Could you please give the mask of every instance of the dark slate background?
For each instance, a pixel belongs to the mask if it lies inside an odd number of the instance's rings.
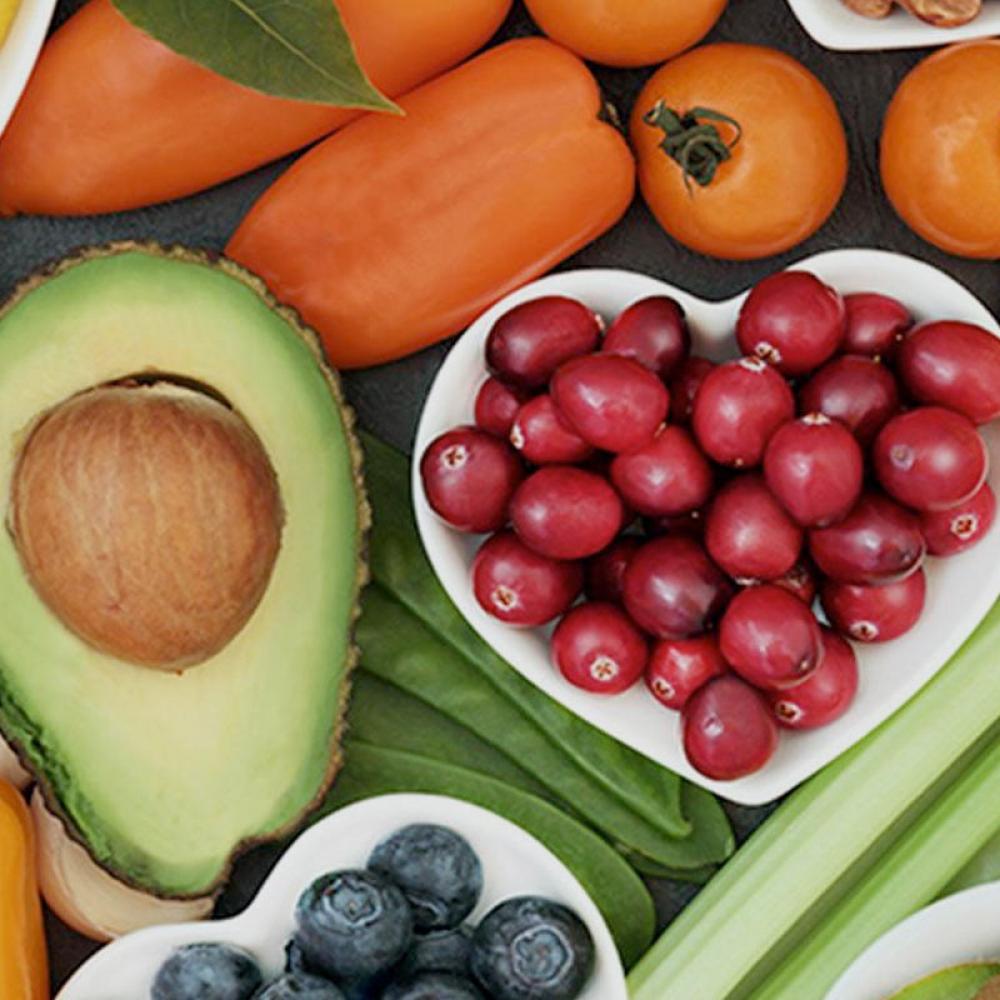
[[[852,152],[850,177],[845,197],[829,223],[811,240],[780,258],[748,263],[718,262],[689,252],[664,235],[639,199],[619,226],[562,266],[624,266],[654,275],[710,298],[727,298],[775,269],[810,253],[841,246],[875,246],[906,252],[944,268],[968,286],[995,311],[1000,311],[1000,268],[995,263],[964,261],[947,255],[922,242],[897,219],[881,193],[877,169],[877,142],[885,107],[902,76],[922,57],[920,52],[833,53],[821,49],[804,33],[782,0],[734,0],[710,38],[773,45],[803,61],[832,91],[845,121]],[[219,250],[255,199],[288,164],[286,160],[201,195],[173,204],[121,215],[83,219],[20,218],[0,221],[0,299],[33,269],[80,246],[125,238],[154,239]],[[449,345],[443,344],[395,364],[345,377],[347,392],[363,424],[398,446],[409,450],[424,395]],[[277,854],[264,848],[243,860],[219,909],[228,914],[245,906]],[[49,919],[54,987],[58,987],[95,946]],[[596,69],[602,84],[624,119],[649,72]],[[663,924],[695,893],[692,887],[663,883],[653,886]],[[531,33],[532,24],[519,3],[498,38]],[[741,838],[767,814],[767,810],[733,809],[732,814]],[[57,18],[62,19],[80,5],[81,0],[60,0]]]

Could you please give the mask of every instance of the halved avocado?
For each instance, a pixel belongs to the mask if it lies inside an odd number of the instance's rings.
[[[82,252],[24,284],[0,313],[0,491],[8,506],[8,530],[0,535],[0,731],[38,780],[49,806],[99,865],[129,885],[164,897],[185,898],[209,895],[222,884],[237,851],[293,830],[324,794],[340,765],[339,740],[354,654],[352,630],[364,569],[364,547],[368,516],[350,413],[342,401],[336,376],[324,366],[316,339],[290,311],[277,307],[259,281],[229,262],[180,249],[123,243]],[[276,476],[284,517],[278,550],[266,588],[248,621],[223,649],[189,669],[171,672],[117,659],[81,640],[44,602],[27,576],[10,528],[10,497],[20,453],[40,417],[80,393],[109,384],[133,384],[137,376],[199,386],[231,407],[259,438]]]

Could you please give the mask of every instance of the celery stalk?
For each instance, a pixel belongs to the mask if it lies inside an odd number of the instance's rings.
[[[872,848],[881,848],[897,824],[932,786],[1000,719],[1000,608],[997,604],[948,665],[923,690],[878,729],[799,789],[756,833],[669,928],[629,976],[632,1000],[722,1000],[735,994],[741,984],[802,922],[813,918],[826,897],[836,894],[853,868]]]

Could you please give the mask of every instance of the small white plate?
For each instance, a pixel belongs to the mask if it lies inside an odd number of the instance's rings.
[[[228,920],[155,927],[133,933],[105,947],[80,968],[59,994],[57,1000],[140,1000],[148,997],[154,976],[167,957],[180,945],[205,941],[231,943],[251,951],[268,977],[274,977],[284,968],[284,947],[294,930],[294,907],[300,895],[315,878],[334,870],[364,866],[373,848],[383,838],[411,823],[439,823],[465,836],[482,861],[484,880],[483,896],[469,920],[477,922],[500,901],[517,895],[539,895],[564,904],[580,916],[594,939],[596,958],[594,973],[579,1000],[627,1000],[625,977],[611,934],[592,900],[572,874],[546,847],[519,827],[485,809],[448,797],[417,794],[397,794],[368,799],[337,811],[301,835],[276,866],[251,905],[241,914]]]
[[[950,560],[929,560],[927,609],[917,626],[898,640],[879,645],[857,646],[862,675],[858,697],[849,712],[832,725],[809,732],[784,733],[778,753],[761,772],[732,782],[711,782],[688,765],[681,746],[679,716],[656,703],[641,683],[623,694],[609,697],[592,694],[571,686],[549,663],[546,631],[513,629],[488,616],[473,598],[469,569],[482,536],[461,535],[441,522],[427,506],[415,460],[412,485],[417,524],[429,559],[449,596],[479,635],[530,681],[584,719],[652,759],[728,799],[752,806],[770,801],[794,788],[876,727],[919,690],[954,653],[1000,595],[1000,521],[977,547]],[[648,276],[621,270],[596,269],[557,273],[523,287],[490,309],[459,339],[442,366],[428,396],[417,433],[415,455],[420,456],[435,437],[456,425],[473,422],[474,398],[486,374],[483,348],[493,321],[517,303],[552,293],[578,298],[610,319],[640,297],[663,294],[675,297],[687,311],[695,352],[719,361],[737,354],[733,331],[745,293],[727,301],[709,302]],[[970,292],[939,269],[909,257],[877,250],[837,250],[801,260],[794,267],[812,271],[843,292],[877,290],[901,299],[919,319],[958,319],[978,324],[1000,335],[998,323]],[[992,456],[991,484],[1000,490],[1000,427],[995,425],[984,431]]]
[[[966,890],[941,900],[917,912],[886,933],[865,950],[845,972],[826,996],[826,1000],[885,1000],[909,985],[933,973],[952,966],[981,961],[1000,961],[1000,883],[995,882]]]
[[[56,0],[21,0],[20,5],[5,41],[0,44],[0,135],[3,132],[26,85],[32,69],[41,50],[55,6]]]
[[[967,24],[954,28],[938,28],[923,21],[898,6],[887,18],[869,18],[851,11],[841,0],[787,0],[805,30],[820,44],[830,49],[852,51],[940,46],[968,39],[989,37],[1000,33],[1000,0],[986,0],[979,16]]]

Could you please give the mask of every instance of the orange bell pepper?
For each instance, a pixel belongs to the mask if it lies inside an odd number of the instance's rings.
[[[74,215],[119,211],[169,200],[200,191],[303,147],[358,116],[361,112],[270,97],[238,85],[182,57],[130,24],[108,0],[91,0],[48,41],[25,94],[0,143],[0,215],[17,212]],[[377,87],[392,97],[402,93],[464,60],[489,39],[509,11],[512,0],[335,0],[362,64]]]
[[[6,782],[0,781],[0,996],[5,1000],[47,1000],[49,985],[45,942],[35,868],[35,840],[29,811],[19,792]]]
[[[541,274],[611,227],[627,209],[634,190],[634,161],[618,130],[599,119],[602,95],[583,62],[563,48],[538,38],[506,42],[401,99],[405,117],[366,115],[309,152],[265,193],[234,235],[226,252],[263,277],[280,300],[294,306],[320,334],[332,363],[346,369],[397,359],[457,332],[486,307],[517,286]]]

